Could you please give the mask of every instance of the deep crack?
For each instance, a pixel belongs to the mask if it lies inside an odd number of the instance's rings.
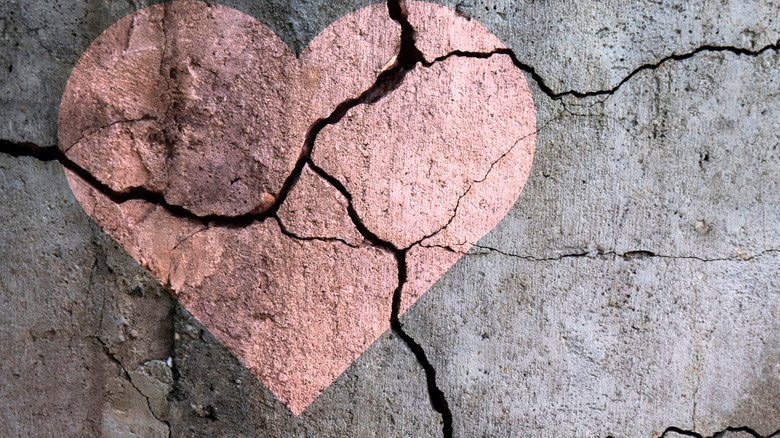
[[[75,173],[90,185],[117,204],[132,199],[139,199],[161,206],[174,216],[196,220],[209,226],[243,227],[271,217],[278,221],[283,233],[289,237],[304,240],[324,240],[319,238],[303,238],[287,231],[276,215],[278,210],[297,181],[306,164],[340,191],[348,201],[348,214],[357,229],[370,243],[394,253],[398,266],[398,286],[394,292],[390,320],[392,330],[404,341],[425,371],[432,407],[442,415],[444,436],[452,436],[452,414],[446,399],[436,383],[436,372],[421,346],[405,332],[399,318],[402,289],[407,280],[406,249],[398,249],[390,242],[381,239],[364,225],[354,208],[351,197],[342,184],[314,164],[310,158],[317,135],[327,126],[338,123],[350,109],[363,104],[373,104],[400,86],[406,74],[420,64],[426,67],[453,56],[485,58],[498,54],[508,55],[516,67],[529,74],[548,97],[556,101],[567,96],[582,98],[612,94],[640,72],[659,68],[664,62],[684,60],[705,52],[728,52],[740,55],[757,56],[769,50],[779,50],[780,41],[757,50],[744,49],[730,46],[705,45],[686,53],[669,55],[654,63],[643,64],[629,73],[616,85],[610,89],[590,91],[569,90],[557,93],[546,83],[533,66],[521,62],[511,49],[504,48],[485,53],[454,51],[427,63],[415,45],[415,31],[409,22],[403,0],[387,0],[389,16],[401,25],[401,46],[395,64],[378,76],[373,86],[357,97],[343,102],[326,118],[316,121],[309,129],[294,169],[286,179],[271,208],[267,212],[229,217],[215,215],[199,216],[184,207],[168,204],[162,194],[141,188],[135,188],[125,192],[115,192],[71,160],[56,146],[41,147],[32,143],[0,140],[0,151],[13,156],[28,156],[44,161],[58,161],[66,168]],[[768,250],[748,258],[707,259],[696,257],[679,257],[659,255],[646,251],[637,251],[620,254],[614,252],[597,254],[634,258],[638,256],[697,259],[705,262],[723,260],[749,260],[777,250]],[[507,255],[535,261],[587,256],[592,255],[588,253],[565,254],[553,258],[541,259],[504,252],[494,248],[478,247]],[[777,437],[780,431],[763,437],[748,427],[726,428],[712,436],[717,437],[729,432],[746,432],[757,438]],[[99,337],[95,336],[108,356],[121,367],[131,384],[135,387],[127,371]],[[670,427],[662,435],[672,432],[699,438],[705,438],[698,433]]]
[[[729,433],[746,433],[755,438],[776,438],[780,437],[780,429],[765,436],[760,434],[750,427],[744,426],[737,427],[728,427],[720,431],[716,432],[712,435],[706,436],[691,430],[687,430],[675,427],[670,427],[666,428],[659,438],[666,437],[668,433],[676,433],[676,434],[694,438],[720,438]]]
[[[581,98],[612,94],[641,71],[656,69],[669,60],[678,61],[688,59],[705,52],[728,52],[740,55],[757,56],[769,50],[780,50],[780,41],[755,50],[727,46],[705,45],[686,53],[669,55],[654,63],[643,64],[628,74],[615,86],[607,90],[586,91],[570,90],[557,93],[549,87],[533,66],[521,62],[511,49],[503,48],[488,52],[452,51],[431,61],[425,61],[423,55],[414,44],[414,30],[406,18],[406,12],[401,0],[388,0],[388,7],[391,17],[402,26],[401,47],[394,66],[379,75],[373,86],[357,97],[343,102],[327,118],[318,120],[310,128],[295,167],[286,179],[271,208],[267,212],[256,214],[250,213],[230,217],[215,215],[196,215],[184,207],[167,203],[162,194],[142,188],[135,188],[125,192],[117,192],[100,183],[97,179],[64,155],[55,145],[42,147],[30,142],[14,142],[0,139],[0,150],[14,156],[29,156],[44,161],[57,161],[87,181],[91,186],[118,203],[133,199],[139,199],[162,206],[178,217],[187,217],[205,222],[214,222],[215,226],[242,227],[275,215],[298,179],[304,165],[309,159],[314,139],[325,126],[338,123],[348,110],[358,105],[375,103],[401,85],[404,76],[419,63],[427,67],[454,56],[484,59],[499,54],[508,55],[516,67],[531,75],[543,92],[551,99],[558,100],[566,96]]]
[[[401,26],[401,45],[394,65],[379,75],[374,85],[355,100],[341,104],[329,118],[319,121],[312,126],[306,139],[309,143],[307,163],[314,172],[338,190],[347,201],[348,215],[360,234],[373,245],[394,253],[398,266],[398,283],[393,295],[390,319],[391,328],[404,342],[413,354],[425,373],[429,398],[433,409],[442,416],[442,429],[444,437],[451,437],[453,433],[453,417],[447,401],[436,381],[436,372],[421,345],[414,340],[404,329],[399,318],[403,287],[407,280],[406,249],[399,249],[391,242],[382,239],[366,227],[354,207],[351,195],[340,181],[326,172],[312,161],[311,155],[317,135],[328,125],[335,124],[352,108],[361,104],[373,104],[400,86],[407,73],[425,60],[415,44],[415,31],[408,20],[407,12],[402,0],[387,0],[389,16]]]
[[[340,182],[323,171],[312,162],[311,155],[317,135],[327,126],[338,123],[349,110],[359,105],[375,103],[399,87],[407,73],[425,60],[415,44],[415,32],[408,20],[406,8],[401,0],[389,0],[387,4],[389,16],[401,26],[401,42],[399,51],[392,66],[379,74],[374,84],[359,96],[340,103],[328,117],[316,121],[309,129],[294,169],[286,179],[272,207],[262,213],[252,213],[229,217],[217,215],[198,215],[184,207],[168,203],[163,194],[139,187],[122,192],[111,189],[82,167],[69,158],[57,147],[40,148],[30,143],[17,144],[10,142],[0,142],[3,151],[15,156],[30,156],[45,161],[59,161],[62,166],[74,173],[92,187],[117,204],[132,200],[142,200],[162,207],[175,217],[195,220],[206,226],[245,227],[257,221],[262,221],[270,217],[276,219],[284,235],[294,238],[299,237],[288,231],[277,217],[276,213],[298,180],[307,163],[322,177],[340,191],[348,201],[348,214],[360,234],[373,245],[393,253],[398,263],[398,284],[393,296],[390,323],[392,329],[406,343],[425,372],[432,407],[442,415],[444,437],[452,436],[452,414],[441,390],[437,387],[435,371],[421,346],[405,332],[399,319],[401,296],[406,279],[406,251],[397,249],[391,242],[381,239],[364,225],[354,208],[351,196]]]
[[[15,142],[7,140],[0,140],[0,152],[15,157],[31,157],[43,162],[52,161],[59,161],[60,157],[58,146],[40,146],[31,142]]]
[[[505,54],[510,57],[515,66],[529,74],[534,80],[543,93],[553,100],[559,100],[568,95],[579,99],[605,95],[612,95],[627,82],[639,73],[645,70],[655,70],[668,61],[679,61],[689,59],[701,53],[712,52],[727,52],[739,55],[758,56],[769,50],[780,50],[780,40],[772,44],[768,44],[757,50],[729,46],[709,45],[702,45],[689,52],[678,54],[667,55],[656,62],[643,64],[633,70],[610,89],[587,91],[569,90],[561,92],[555,92],[533,66],[520,61],[514,51],[508,48],[502,48],[487,52],[477,52],[456,50],[441,56],[425,64],[430,65],[455,56],[483,59],[488,58],[496,54]]]

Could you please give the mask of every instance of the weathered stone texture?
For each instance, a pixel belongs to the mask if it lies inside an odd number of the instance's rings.
[[[167,436],[167,427],[150,413],[145,399],[128,379],[127,371],[140,370],[149,359],[168,359],[172,345],[172,301],[169,295],[115,243],[87,219],[64,182],[61,166],[55,162],[43,162],[30,158],[13,158],[2,153],[0,157],[0,178],[2,182],[0,220],[4,234],[0,242],[0,297],[2,301],[0,317],[0,389],[3,417],[0,423],[1,436]]]
[[[317,120],[327,118],[340,102],[356,97],[373,84],[378,74],[398,50],[399,28],[379,4],[343,18],[319,35],[298,59],[272,31],[252,17],[229,8],[198,2],[177,1],[147,8],[119,20],[96,39],[76,64],[65,88],[59,118],[59,146],[65,155],[110,189],[122,193],[141,188],[161,195],[169,205],[180,206],[199,216],[238,216],[249,213],[262,213],[273,206],[300,155],[310,126]],[[337,44],[338,35],[359,35]]]
[[[748,426],[765,435],[777,430],[780,417],[780,364],[778,267],[780,211],[778,126],[780,55],[772,49],[757,56],[710,52],[642,72],[611,95],[583,100],[550,101],[536,92],[539,123],[537,157],[528,183],[513,211],[404,315],[406,329],[429,351],[445,395],[450,393],[457,436],[487,435],[648,436],[674,426],[710,435],[729,426]]]
[[[252,373],[222,346],[183,308],[178,307],[175,320],[177,341],[175,345],[177,389],[171,396],[172,428],[173,436],[255,436],[260,430],[264,436],[277,437],[339,436],[372,437],[438,436],[441,430],[440,417],[431,409],[425,389],[425,377],[413,356],[409,354],[403,342],[390,332],[386,332],[362,355],[298,417],[294,416],[285,405],[254,377]]]
[[[424,348],[452,410],[456,436],[576,436],[653,437],[672,426],[709,436],[729,426],[747,426],[766,436],[780,428],[780,285],[777,278],[780,244],[780,113],[777,49],[754,56],[708,50],[637,73],[614,92],[583,99],[550,100],[548,92],[611,90],[637,67],[708,46],[732,46],[757,50],[780,39],[777,2],[514,2],[470,1],[448,4],[475,18],[541,76],[548,90],[526,75],[536,105],[537,147],[528,183],[512,211],[402,316],[404,327]],[[144,269],[92,223],[74,199],[58,163],[0,155],[0,436],[163,436],[187,436],[440,436],[442,419],[430,407],[424,373],[402,341],[388,331],[297,418],[161,288]],[[55,146],[58,104],[72,67],[91,41],[107,27],[146,2],[7,1],[0,5],[0,140]],[[259,19],[298,53],[326,26],[364,3],[245,2],[225,2]],[[441,49],[420,42],[430,59]],[[726,438],[752,437],[747,432],[728,432]],[[423,257],[412,248],[408,258]],[[666,437],[690,436],[669,431]]]

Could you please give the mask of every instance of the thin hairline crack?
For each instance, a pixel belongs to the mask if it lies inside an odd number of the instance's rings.
[[[438,245],[429,245],[421,244],[423,247],[447,249],[468,256],[478,256],[493,253],[534,262],[539,262],[556,261],[569,258],[594,258],[617,257],[628,259],[657,258],[675,260],[693,260],[706,263],[717,262],[749,262],[768,255],[780,253],[780,249],[766,249],[749,256],[745,256],[706,258],[697,256],[685,255],[675,255],[661,254],[646,250],[633,250],[621,252],[615,251],[580,251],[560,254],[547,257],[538,257],[515,253],[495,247],[468,242],[464,242],[462,245],[470,245],[479,252],[467,251],[459,251],[448,246]]]
[[[466,189],[457,199],[452,213],[445,224],[405,247],[406,250],[418,245],[425,247],[422,243],[442,232],[450,225],[457,216],[461,200],[468,195],[474,186],[485,181],[490,175],[496,164],[510,154],[518,144],[530,137],[536,135],[548,127],[554,121],[562,117],[562,116],[569,111],[564,108],[559,114],[545,122],[541,127],[536,129],[532,132],[522,136],[517,140],[504,152],[496,159],[492,161],[488,169],[481,178],[471,181]],[[465,242],[456,246],[467,245]]]

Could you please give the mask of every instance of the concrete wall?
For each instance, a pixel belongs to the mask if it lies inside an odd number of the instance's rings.
[[[537,150],[528,183],[512,211],[401,318],[407,333],[424,348],[451,414],[454,436],[586,436],[601,437],[708,436],[732,427],[729,437],[768,436],[780,428],[780,19],[780,4],[772,2],[560,1],[476,1],[444,3],[482,22],[513,51],[531,87],[537,112]],[[55,147],[59,99],[72,66],[89,43],[115,20],[150,3],[136,2],[5,0],[0,7],[0,187],[0,436],[441,436],[444,417],[431,406],[426,372],[396,333],[388,331],[297,419],[88,216],[77,203],[50,148]],[[296,51],[337,18],[365,3],[229,1],[223,4],[248,12],[275,31]]]

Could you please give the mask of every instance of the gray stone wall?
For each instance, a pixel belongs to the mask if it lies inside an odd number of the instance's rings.
[[[521,197],[507,217],[428,291],[401,319],[405,329],[425,351],[451,415],[454,436],[622,437],[710,436],[724,430],[724,437],[770,436],[780,428],[780,17],[780,4],[772,2],[565,1],[521,2],[493,0],[444,3],[483,23],[512,50],[532,89],[538,120],[537,148],[532,171]],[[430,403],[428,374],[398,335],[389,330],[300,416],[296,418],[127,254],[89,219],[72,195],[56,157],[57,110],[64,84],[76,60],[93,38],[119,18],[150,3],[136,2],[3,0],[0,15],[0,325],[0,436],[356,436],[441,436],[444,418]],[[271,28],[298,52],[329,23],[366,3],[232,1],[223,3],[249,13]]]

